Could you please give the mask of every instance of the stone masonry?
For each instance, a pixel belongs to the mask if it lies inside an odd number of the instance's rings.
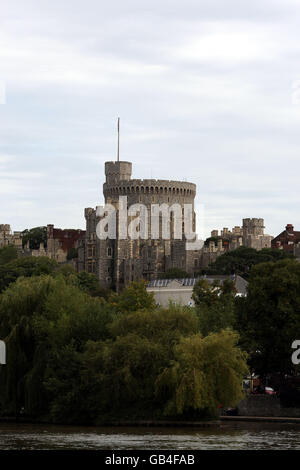
[[[127,285],[134,280],[144,279],[148,280],[155,279],[174,266],[188,272],[192,272],[194,264],[193,256],[190,252],[185,250],[185,239],[183,234],[182,240],[173,239],[173,227],[171,218],[171,237],[167,240],[162,239],[161,232],[158,239],[152,240],[150,236],[151,230],[151,224],[150,217],[152,204],[166,204],[170,205],[177,203],[183,208],[184,204],[191,204],[193,216],[193,230],[195,230],[194,200],[196,193],[196,185],[192,183],[176,181],[148,179],[131,179],[132,163],[123,161],[105,163],[105,170],[106,180],[103,186],[103,191],[106,203],[113,205],[117,211],[117,221],[119,212],[119,196],[127,196],[127,203],[128,207],[134,204],[144,204],[148,210],[148,224],[149,236],[147,240],[140,239],[134,240],[128,239],[120,239],[118,231],[115,239],[100,240],[96,234],[96,229],[99,219],[96,214],[96,209],[90,208],[85,208],[86,228],[86,237],[79,248],[78,259],[79,270],[85,270],[91,273],[95,273],[104,286],[114,287],[118,290]]]

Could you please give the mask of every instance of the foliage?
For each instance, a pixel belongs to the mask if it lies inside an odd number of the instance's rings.
[[[122,290],[120,294],[112,294],[110,300],[113,305],[114,305],[116,310],[120,312],[131,312],[141,310],[151,310],[155,309],[155,302],[153,293],[148,293],[146,289],[146,283],[143,281],[135,281],[130,284],[128,288]]]
[[[12,245],[9,245],[5,246],[0,249],[0,266],[2,266],[8,263],[17,259],[18,255],[17,249]]]
[[[223,246],[225,241],[226,242],[229,243],[229,240],[224,238],[220,236],[216,236],[214,237],[210,237],[205,240],[204,244],[205,246],[209,246],[209,244],[212,240],[214,243],[216,247],[217,245],[219,240],[223,240],[222,241]]]
[[[175,349],[175,360],[171,366],[163,370],[156,382],[156,396],[163,394],[164,398],[169,397],[165,409],[165,414],[180,414],[193,410],[207,410],[211,416],[217,415],[217,411],[220,406],[233,406],[243,397],[242,388],[242,380],[248,371],[245,361],[246,357],[237,346],[238,335],[229,330],[225,330],[219,333],[211,334],[204,338],[199,334],[184,338],[180,342]]]
[[[71,260],[77,258],[78,256],[78,249],[74,248],[73,246],[72,248],[70,248],[67,254],[67,260]]]
[[[213,332],[217,332],[227,328],[233,328],[235,323],[235,296],[236,290],[234,284],[231,280],[225,279],[221,285],[217,280],[211,283],[206,279],[200,279],[194,286],[192,298],[195,302],[195,306],[199,321],[200,331],[205,336]]]
[[[20,278],[3,293],[0,298],[0,337],[7,341],[7,367],[0,369],[0,384],[2,408],[9,410],[25,406],[26,412],[34,416],[39,416],[45,413],[55,416],[56,398],[52,396],[48,381],[59,379],[60,375],[70,377],[72,366],[71,356],[74,355],[74,361],[80,357],[88,340],[101,340],[109,338],[108,324],[112,321],[112,313],[103,300],[91,297],[69,283],[61,275],[56,277],[48,276],[42,276],[27,278]],[[72,381],[68,381],[68,386],[75,390],[73,386],[77,376],[75,373]],[[50,374],[53,370],[54,377]]]
[[[5,265],[0,266],[0,293],[10,284],[16,281],[18,278],[23,276],[26,277],[36,276],[44,274],[49,274],[53,273],[55,269],[58,265],[57,262],[46,257],[28,257],[24,258],[20,258],[10,262]]]
[[[166,279],[179,279],[188,278],[189,276],[189,274],[185,271],[179,268],[173,267],[175,268],[171,268],[164,273],[159,276],[159,278]]]
[[[44,227],[36,227],[31,229],[27,229],[22,232],[22,243],[23,247],[29,242],[29,248],[32,250],[36,250],[40,248],[40,245],[42,242],[45,248],[47,245],[47,227],[43,226]]]
[[[83,272],[76,274],[76,285],[82,290],[90,295],[94,297],[103,297],[106,299],[108,299],[111,293],[110,293],[109,289],[106,288],[102,286],[98,278],[93,274],[88,273],[84,271]]]
[[[256,372],[264,375],[272,372],[291,373],[294,368],[291,359],[291,344],[297,338],[297,334],[300,330],[300,265],[298,261],[291,259],[287,259],[276,262],[263,263],[252,268],[248,288],[248,296],[238,301],[237,327],[241,336],[241,343],[250,354],[250,365]]]
[[[292,255],[282,250],[267,248],[258,251],[252,248],[248,248],[243,246],[228,252],[218,257],[214,263],[210,264],[206,271],[209,274],[229,274],[236,273],[246,278],[248,277],[252,266],[260,263],[279,260],[289,258],[294,258]]]
[[[171,415],[207,410],[212,413],[217,402],[234,403],[240,398],[240,381],[242,354],[233,347],[236,338],[230,331],[205,338],[200,338],[198,319],[193,309],[172,305],[167,309],[156,309],[153,304],[153,297],[147,293],[144,284],[136,283],[123,291],[119,296],[115,295],[108,301],[88,294],[74,282],[74,273],[57,270],[54,274],[19,278],[0,295],[0,335],[7,343],[7,366],[0,369],[0,408],[7,414],[18,414],[21,407],[25,407],[25,413],[33,417],[55,422],[74,423],[96,423],[122,416],[128,419],[154,416],[160,417],[164,411]],[[201,393],[205,398],[193,402],[187,391],[191,387],[191,366],[202,378]],[[199,394],[199,387],[195,388],[192,393]]]

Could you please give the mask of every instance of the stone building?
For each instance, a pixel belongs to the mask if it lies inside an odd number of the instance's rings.
[[[67,256],[71,249],[77,249],[81,242],[85,237],[85,231],[78,229],[62,229],[56,228],[51,224],[47,224],[47,239],[46,256],[57,261],[57,262],[62,263],[67,261]]]
[[[1,248],[8,245],[12,245],[16,247],[18,251],[22,250],[22,241],[21,232],[12,232],[9,224],[0,224],[0,248]]]
[[[242,226],[234,226],[231,231],[226,227],[221,230],[219,235],[219,230],[213,230],[211,233],[211,237],[206,240],[202,249],[199,253],[199,265],[202,269],[206,267],[211,263],[216,261],[217,257],[229,251],[231,251],[243,246],[260,250],[264,248],[270,248],[273,237],[264,233],[264,219],[258,218],[244,218]]]
[[[57,261],[59,263],[65,263],[69,252],[72,248],[76,249],[81,242],[81,239],[85,237],[85,230],[67,229],[60,229],[56,228],[51,224],[47,225],[47,239],[45,244],[41,242],[38,249],[30,249],[29,242],[22,248],[22,232],[12,232],[9,224],[0,224],[0,248],[7,245],[14,245],[18,250],[20,256],[24,256],[26,257],[31,256],[35,257],[46,256]],[[77,259],[75,264],[77,269]]]
[[[85,270],[91,273],[95,273],[102,283],[107,286],[113,286],[118,290],[127,285],[134,280],[142,279],[153,280],[174,266],[191,273],[194,267],[194,256],[192,252],[186,250],[186,241],[184,235],[184,221],[182,225],[182,240],[174,239],[174,220],[171,212],[170,227],[170,239],[163,239],[160,226],[159,236],[155,239],[151,239],[151,217],[152,205],[165,203],[169,206],[179,204],[183,212],[184,204],[190,204],[192,208],[192,227],[195,232],[194,200],[196,192],[196,185],[192,183],[176,181],[148,179],[132,179],[132,163],[123,161],[105,162],[105,170],[106,180],[103,186],[103,191],[106,204],[111,204],[117,210],[117,230],[115,239],[100,240],[97,236],[96,229],[100,218],[96,215],[97,210],[93,208],[85,208],[86,230],[86,238],[82,240],[78,250],[78,264],[79,270]],[[119,231],[119,219],[120,215],[119,196],[127,196],[127,208],[135,204],[142,204],[147,207],[148,237],[144,239],[139,238],[134,240],[127,236],[123,239]],[[129,222],[135,217],[129,218]]]
[[[77,251],[78,246],[80,246],[81,242],[85,237],[85,231],[78,229],[64,229],[56,228],[51,224],[47,224],[47,236],[46,243],[40,243],[39,249],[29,249],[29,242],[25,246],[22,254],[25,256],[31,256],[36,257],[45,256],[56,261],[61,264],[68,262],[68,254],[69,254],[71,249],[75,249]],[[73,261],[69,260],[69,261],[78,271],[78,261],[76,252],[75,251]]]
[[[282,232],[272,240],[272,248],[280,249],[295,255],[298,259],[300,256],[300,231],[295,231],[293,224],[287,224],[284,231]]]
[[[192,299],[193,289],[199,279],[206,279],[211,285],[214,281],[218,281],[221,285],[226,279],[233,280],[237,296],[247,296],[247,288],[248,282],[238,275],[232,276],[221,275],[217,276],[218,275],[210,276],[206,275],[195,278],[181,279],[161,279],[150,281],[147,287],[147,291],[153,293],[157,305],[164,307],[167,307],[171,301],[177,304],[188,306],[194,306],[194,300]]]

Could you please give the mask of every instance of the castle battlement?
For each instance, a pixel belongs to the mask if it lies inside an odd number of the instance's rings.
[[[121,180],[114,184],[104,183],[103,190],[105,195],[112,194],[141,193],[149,193],[172,194],[191,195],[195,195],[196,191],[196,186],[194,183],[178,181],[169,180],[149,179],[131,179],[127,181]]]

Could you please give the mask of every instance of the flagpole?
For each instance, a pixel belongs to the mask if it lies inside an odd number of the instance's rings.
[[[120,154],[120,118],[118,118],[118,144],[117,159],[118,163],[120,160],[119,161]]]

